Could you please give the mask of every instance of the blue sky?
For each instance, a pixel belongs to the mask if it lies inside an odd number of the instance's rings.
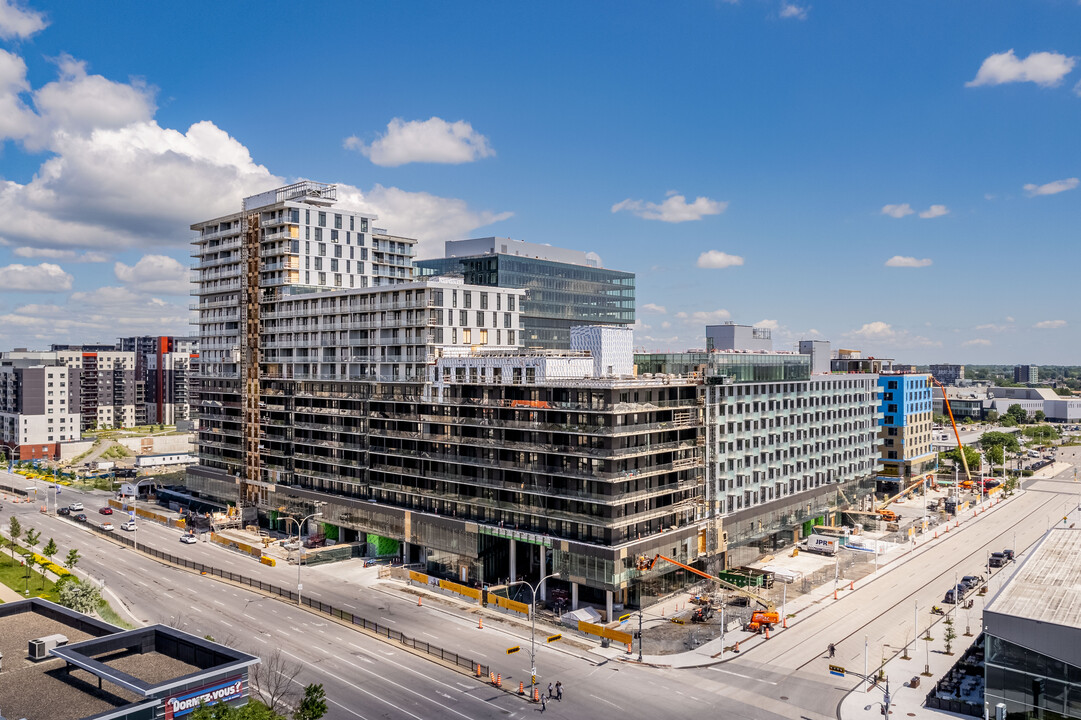
[[[811,3],[762,0],[668,3],[262,3],[0,2],[0,301],[0,348],[93,340],[140,332],[187,332],[188,224],[238,208],[241,196],[300,178],[339,183],[349,201],[379,214],[390,231],[420,238],[423,256],[439,253],[443,240],[494,234],[597,252],[607,266],[638,273],[638,346],[651,350],[702,346],[703,324],[727,319],[771,325],[779,349],[808,336],[912,362],[1081,363],[1075,284],[1081,192],[1081,5],[1075,0],[1004,2]]]

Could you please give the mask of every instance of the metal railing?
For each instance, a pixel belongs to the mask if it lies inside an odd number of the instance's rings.
[[[369,620],[361,616],[336,608],[329,604],[305,596],[300,601],[302,605],[373,633],[458,667],[467,669],[471,674],[477,672],[483,677],[487,677],[489,668],[457,653],[409,636],[401,632]],[[293,603],[297,603],[297,592],[283,587],[183,558],[143,545],[139,551],[164,561],[204,574],[229,580],[287,600]],[[103,530],[97,526],[87,523],[87,527],[129,547],[134,547],[134,542],[131,538]]]

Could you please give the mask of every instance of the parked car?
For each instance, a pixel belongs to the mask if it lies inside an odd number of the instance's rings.
[[[988,563],[989,567],[994,568],[999,568],[1004,566],[1008,562],[1005,555],[999,552],[991,553]]]
[[[969,586],[973,588],[977,587],[985,581],[982,576],[975,576],[969,575],[963,577],[960,581],[969,585]]]
[[[101,530],[110,532],[114,530],[114,525],[110,522],[105,522],[100,526]]]
[[[197,543],[197,537],[193,534],[183,534],[180,538],[180,542],[187,544],[193,544]]]
[[[65,516],[71,516],[71,510],[67,507],[62,507],[57,510],[58,515]]]
[[[1015,558],[1014,550],[1010,549],[1004,549],[1000,554],[1008,561],[1013,561]]]
[[[136,522],[133,520],[129,520],[120,526],[122,530],[129,531],[136,531]]]
[[[943,602],[949,604],[956,604],[962,600],[966,591],[965,586],[960,583],[946,592]]]
[[[81,502],[72,502],[67,508],[72,512],[78,512],[83,510],[85,508]]]
[[[112,515],[114,511],[112,507],[106,506],[99,509],[98,513],[105,515]]]
[[[73,519],[77,522],[87,522],[87,517],[84,513],[75,514]]]

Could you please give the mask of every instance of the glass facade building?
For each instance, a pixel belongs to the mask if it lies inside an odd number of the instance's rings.
[[[570,345],[570,327],[577,325],[629,325],[635,322],[635,277],[633,273],[521,255],[495,253],[484,255],[423,260],[415,262],[416,271],[420,276],[431,275],[461,274],[466,284],[525,289],[527,294],[521,305],[521,343],[525,348],[548,349],[567,349]]]

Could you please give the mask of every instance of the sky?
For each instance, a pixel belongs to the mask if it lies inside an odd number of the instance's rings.
[[[381,228],[420,240],[418,257],[441,256],[443,241],[493,235],[595,252],[606,266],[637,273],[636,347],[651,351],[704,346],[704,325],[728,320],[772,328],[776,350],[808,337],[906,362],[1081,364],[1078,270],[1081,259],[1081,2],[1074,0],[830,3],[781,0],[549,3],[470,2],[172,3],[0,0],[0,349],[95,341],[135,334],[189,334],[190,224],[238,210],[242,197],[302,179],[337,183],[343,203],[377,214]]]

